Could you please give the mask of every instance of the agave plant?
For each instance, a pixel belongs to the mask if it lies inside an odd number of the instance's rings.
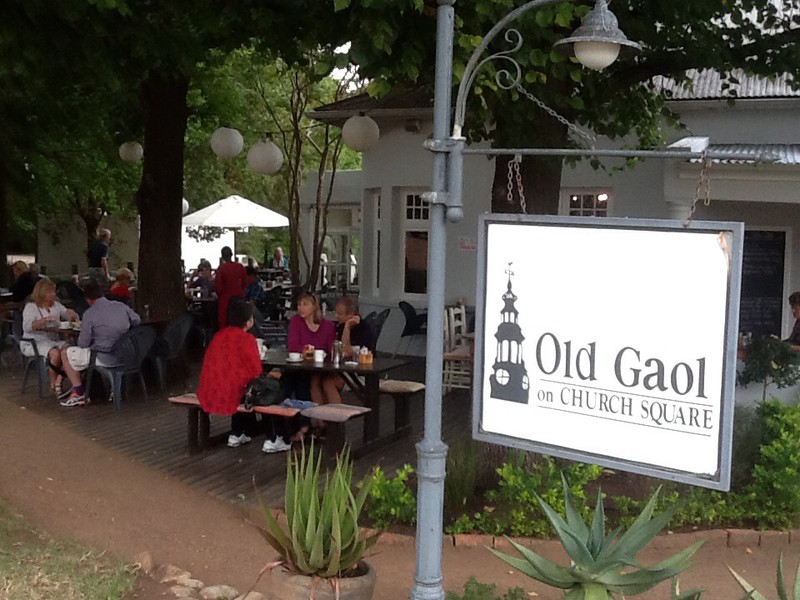
[[[765,596],[760,593],[748,582],[729,566],[729,570],[746,593],[741,600],[749,599],[756,600],[766,600]],[[790,596],[787,593],[784,582],[783,570],[782,553],[778,561],[776,583],[776,589],[778,596],[781,600],[789,600]],[[800,564],[795,576],[795,580],[792,591],[791,600],[800,600]]]
[[[352,494],[353,465],[347,449],[339,455],[332,473],[327,473],[321,493],[319,487],[320,468],[322,461],[320,454],[315,452],[313,442],[308,450],[305,445],[299,455],[290,456],[287,462],[285,498],[286,528],[282,527],[263,500],[259,497],[267,527],[258,527],[263,537],[279,553],[280,561],[266,565],[261,573],[281,563],[292,572],[324,578],[337,578],[352,570],[362,558],[366,550],[376,542],[379,533],[364,537],[359,530],[358,519],[372,484],[371,476],[364,479],[357,497]]]
[[[606,600],[616,595],[629,596],[643,593],[661,582],[674,577],[689,566],[691,557],[701,545],[701,541],[650,567],[643,566],[636,561],[636,555],[669,521],[677,507],[652,517],[660,489],[655,492],[630,528],[622,534],[621,527],[607,535],[605,529],[605,514],[600,490],[591,524],[586,524],[574,506],[568,484],[562,475],[564,489],[566,521],[537,495],[538,502],[557,534],[572,563],[568,566],[561,566],[510,540],[522,558],[508,555],[493,549],[491,551],[514,568],[547,585],[564,590],[564,600]]]

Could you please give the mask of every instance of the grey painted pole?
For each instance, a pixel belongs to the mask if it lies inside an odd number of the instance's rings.
[[[444,483],[447,447],[441,440],[443,333],[445,298],[446,234],[445,220],[446,206],[441,202],[446,191],[448,167],[447,154],[438,152],[433,155],[433,178],[431,190],[427,292],[428,304],[424,438],[417,444],[418,462],[418,494],[415,579],[410,598],[417,600],[443,600],[442,572],[443,509]],[[450,108],[452,81],[452,48],[454,24],[454,0],[438,0],[433,136],[435,140],[444,140],[448,135],[450,127]]]

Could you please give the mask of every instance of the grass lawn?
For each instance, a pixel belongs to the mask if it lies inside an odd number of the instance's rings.
[[[59,600],[63,599],[88,600],[118,600],[132,589],[135,577],[124,563],[109,555],[72,541],[56,540],[38,531],[6,505],[0,502],[0,600]]]

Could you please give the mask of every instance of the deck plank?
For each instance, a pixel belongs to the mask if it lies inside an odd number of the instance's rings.
[[[187,421],[185,409],[171,405],[165,398],[196,388],[200,364],[193,363],[188,386],[182,380],[174,381],[167,392],[159,392],[153,382],[148,381],[149,400],[145,402],[137,385],[123,399],[121,411],[115,414],[111,403],[98,399],[85,407],[69,409],[60,406],[53,396],[38,399],[36,387],[30,386],[24,394],[20,393],[22,371],[12,358],[11,364],[0,369],[0,397],[54,421],[105,447],[110,448],[211,495],[237,504],[252,505],[257,503],[256,492],[270,505],[282,504],[287,453],[265,454],[261,452],[264,435],[255,436],[251,443],[235,448],[228,448],[224,443],[194,454],[189,453],[186,439]],[[416,445],[423,433],[423,403],[421,399],[411,404],[412,434],[355,460],[354,476],[361,478],[377,464],[390,476],[405,463],[416,464]],[[470,399],[466,390],[456,390],[445,397],[443,404],[442,435],[448,443],[470,435]],[[396,378],[424,381],[424,361],[418,360],[391,375]],[[392,430],[394,419],[393,401],[385,395],[381,402],[380,431],[385,432]],[[356,449],[363,441],[363,422],[357,419],[346,423],[346,435]],[[229,426],[229,418],[211,415],[211,435],[224,434]],[[343,398],[346,403],[358,404],[355,395],[346,393]]]

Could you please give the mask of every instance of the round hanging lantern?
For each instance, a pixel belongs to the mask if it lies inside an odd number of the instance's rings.
[[[126,162],[133,163],[140,161],[143,156],[143,149],[142,145],[134,141],[126,142],[120,145],[118,152],[121,159]]]
[[[238,130],[226,127],[219,127],[212,135],[210,142],[213,151],[218,157],[226,159],[237,157],[242,152],[244,145],[244,141],[242,136]]]
[[[370,149],[378,141],[380,132],[377,123],[370,117],[363,115],[357,115],[349,118],[344,124],[342,128],[342,138],[345,144],[352,149],[358,152],[364,152]]]
[[[270,139],[266,139],[253,145],[248,152],[247,157],[247,162],[251,169],[257,173],[266,174],[273,174],[279,171],[283,163],[283,155],[279,147]]]
[[[186,215],[188,213],[190,206],[188,202],[184,197],[182,200],[182,215]]]

